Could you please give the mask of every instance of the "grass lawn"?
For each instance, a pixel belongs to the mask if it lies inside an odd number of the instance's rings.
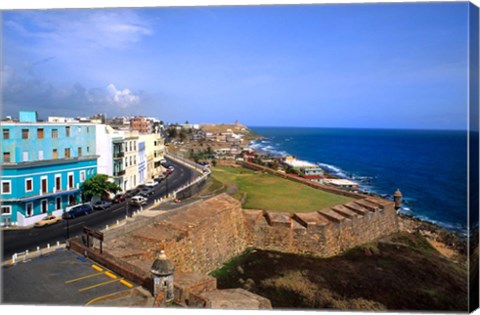
[[[287,212],[310,212],[333,206],[351,201],[351,198],[346,197],[326,192],[298,183],[269,174],[258,172],[243,168],[223,167],[214,167],[212,176],[216,180],[222,183],[227,187],[227,191],[239,200],[246,192],[246,199],[243,205],[244,209],[256,209]]]

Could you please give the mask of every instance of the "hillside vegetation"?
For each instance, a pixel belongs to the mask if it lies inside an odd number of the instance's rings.
[[[211,274],[217,278],[219,288],[228,288],[241,287],[270,299],[274,308],[297,308],[359,310],[467,311],[467,272],[463,267],[450,261],[436,251],[425,238],[417,234],[397,233],[382,240],[352,249],[341,255],[330,258],[320,258],[260,250],[252,250],[228,263],[222,268]]]

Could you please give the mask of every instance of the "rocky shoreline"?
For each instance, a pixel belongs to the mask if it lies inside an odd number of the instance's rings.
[[[398,213],[399,223],[399,227],[400,231],[416,234],[418,234],[426,238],[433,247],[443,255],[456,262],[462,264],[466,264],[467,260],[468,245],[466,237],[441,227],[433,223],[421,220],[421,219],[410,217],[404,214]]]

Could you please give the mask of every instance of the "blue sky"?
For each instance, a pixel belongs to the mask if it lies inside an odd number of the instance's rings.
[[[72,116],[105,113],[109,116],[124,115],[141,115],[154,116],[168,122],[240,122],[252,126],[372,127],[381,128],[464,129],[467,122],[468,28],[468,3],[392,3],[388,4],[332,4],[281,6],[209,7],[118,9],[88,9],[3,11],[3,115],[17,115],[18,110],[37,110],[42,118],[52,115]]]

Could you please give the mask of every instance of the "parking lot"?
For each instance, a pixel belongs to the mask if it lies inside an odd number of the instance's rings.
[[[52,253],[28,261],[22,262],[2,269],[3,293],[2,304],[41,305],[90,305],[101,299],[123,291],[131,290],[135,285],[110,271],[74,253],[64,249],[60,249]]]

